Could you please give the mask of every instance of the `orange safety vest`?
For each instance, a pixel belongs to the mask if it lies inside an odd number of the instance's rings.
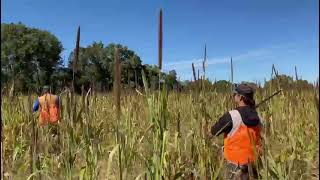
[[[224,156],[227,161],[234,164],[239,165],[244,165],[256,161],[261,151],[260,135],[261,129],[261,123],[254,127],[250,127],[246,126],[243,122],[240,114],[238,110],[233,110],[228,112],[231,116],[233,125],[231,131],[227,134],[226,132],[224,135]]]
[[[59,110],[57,102],[58,98],[58,96],[50,94],[46,94],[40,97],[39,98],[40,109],[39,124],[42,126],[46,124],[48,122],[52,124],[56,124],[58,122],[59,118]]]

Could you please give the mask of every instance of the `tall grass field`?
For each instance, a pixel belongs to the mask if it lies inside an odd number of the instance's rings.
[[[40,128],[38,124],[38,113],[32,113],[32,105],[36,95],[10,97],[2,97],[1,106],[2,129],[1,152],[1,176],[5,179],[70,179],[133,179],[167,180],[182,179],[222,179],[223,171],[223,158],[220,153],[223,145],[223,135],[209,139],[205,138],[202,126],[207,122],[211,127],[223,113],[233,108],[230,94],[207,91],[183,93],[168,92],[164,89],[153,93],[147,88],[141,93],[121,93],[121,111],[118,116],[113,94],[101,94],[91,93],[74,96],[69,92],[61,94],[61,120],[57,127],[47,126]],[[319,179],[319,90],[303,90],[293,89],[284,91],[261,106],[257,109],[263,122],[263,151],[260,164],[257,168],[262,179]],[[277,89],[259,89],[254,97],[259,102],[273,93]]]

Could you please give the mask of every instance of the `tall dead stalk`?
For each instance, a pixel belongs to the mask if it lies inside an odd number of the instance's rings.
[[[119,176],[120,180],[122,180],[122,171],[121,148],[122,148],[121,143],[122,142],[120,136],[119,132],[120,122],[121,104],[120,105],[121,91],[121,66],[119,56],[119,52],[118,48],[115,48],[115,52],[114,59],[115,63],[114,70],[114,98],[116,109],[116,117],[117,121],[116,132],[116,139],[117,143],[119,143],[118,149],[119,159]]]
[[[159,18],[159,30],[158,34],[159,32],[158,36],[159,35],[158,39],[159,37],[158,42],[158,63],[159,69],[161,72],[162,66],[162,41],[163,43],[162,38],[163,33],[162,28],[162,9],[160,9]]]
[[[197,81],[196,76],[195,70],[194,63],[192,63],[192,68],[194,80],[195,83]]]
[[[297,68],[295,65],[295,73],[296,81],[298,81],[298,77]]]
[[[158,60],[159,76],[159,91],[161,87],[161,77],[162,61],[162,37],[163,33],[162,28],[162,9],[160,9],[159,16],[159,29],[158,34],[159,32],[158,37]]]
[[[277,72],[273,63],[272,66],[272,74],[273,76],[273,72],[277,78],[278,76],[278,70]]]
[[[204,57],[203,63],[202,64],[203,70],[203,74],[202,79],[203,77],[202,84],[204,91],[205,89],[205,83],[204,85],[205,77],[205,71],[206,57],[207,56],[206,49],[206,45],[205,43]]]
[[[75,86],[74,84],[75,78],[75,74],[77,70],[77,64],[79,55],[79,51],[80,37],[80,26],[78,26],[77,34],[76,45],[74,57],[73,62],[73,73],[72,88],[73,93],[74,91]]]
[[[114,92],[115,102],[116,108],[117,118],[119,121],[121,109],[120,103],[121,89],[121,66],[119,58],[119,52],[118,48],[115,48],[115,54],[114,61],[115,59],[114,74],[114,78],[115,76],[114,83]]]

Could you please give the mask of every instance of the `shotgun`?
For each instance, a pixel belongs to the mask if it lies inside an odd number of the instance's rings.
[[[276,95],[280,93],[282,90],[283,89],[281,89],[277,91],[270,96],[263,100],[259,103],[256,105],[255,104],[255,108],[257,108],[262,104],[266,102]]]

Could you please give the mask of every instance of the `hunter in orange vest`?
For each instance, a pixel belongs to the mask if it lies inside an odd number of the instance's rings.
[[[33,108],[33,112],[37,112],[39,108],[39,125],[42,126],[46,125],[48,123],[53,124],[53,125],[58,123],[59,117],[59,97],[56,95],[52,94],[49,92],[49,88],[48,86],[44,86],[43,89],[43,95],[37,98],[34,104]]]
[[[257,161],[261,151],[261,129],[262,125],[259,117],[255,107],[254,93],[255,89],[251,85],[245,84],[241,84],[236,86],[235,90],[233,92],[233,97],[235,102],[237,106],[235,109],[225,113],[211,128],[211,135],[218,136],[222,133],[224,133],[224,145],[223,152],[224,158],[226,162],[224,178],[227,179],[235,179],[240,177],[240,179],[249,179],[249,175],[257,178],[257,174],[256,170],[252,165]]]

